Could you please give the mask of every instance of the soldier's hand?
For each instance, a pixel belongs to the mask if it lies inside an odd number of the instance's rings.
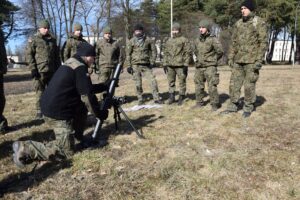
[[[262,63],[260,61],[256,61],[254,65],[254,67],[256,70],[260,70],[262,66]]]
[[[165,74],[167,74],[168,70],[168,68],[169,67],[165,66],[163,68]]]
[[[127,70],[128,73],[132,75],[133,75],[133,71],[134,72],[132,67],[128,67]]]
[[[40,75],[37,69],[33,69],[32,68],[31,73],[32,78],[37,79],[41,78],[40,77]]]

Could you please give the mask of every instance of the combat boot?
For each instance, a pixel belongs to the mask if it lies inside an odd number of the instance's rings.
[[[178,104],[179,106],[182,105],[185,98],[185,95],[180,95],[178,100]]]
[[[247,118],[250,117],[251,113],[252,112],[243,112],[242,116],[243,118]]]
[[[159,100],[155,100],[154,103],[157,104],[164,104],[164,102],[162,100],[158,99]]]
[[[169,99],[167,100],[167,104],[171,104],[175,102],[175,93],[169,93]]]
[[[212,104],[211,107],[212,111],[216,111],[222,106],[219,104]]]
[[[192,109],[202,108],[204,106],[204,102],[202,101],[199,101],[197,102],[196,103],[193,107],[192,105]]]
[[[29,149],[25,146],[23,142],[19,141],[15,141],[13,144],[13,152],[14,150],[13,156],[13,160],[16,165],[20,168],[24,167],[26,164],[30,164],[33,161],[30,156],[30,152]]]

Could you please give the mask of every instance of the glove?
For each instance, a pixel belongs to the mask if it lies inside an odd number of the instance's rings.
[[[165,74],[167,74],[168,70],[168,68],[169,67],[165,66],[163,68]]]
[[[31,73],[32,78],[37,79],[41,78],[40,77],[40,75],[37,69],[33,69],[32,68]]]
[[[133,75],[133,68],[132,67],[128,67],[127,70],[128,73],[132,75]]]
[[[156,66],[155,62],[154,64],[150,64],[149,67],[151,68],[155,68]]]
[[[109,111],[107,110],[100,110],[99,115],[100,116],[96,116],[102,121],[108,118]]]
[[[261,69],[262,65],[263,64],[259,61],[256,61],[254,65],[254,69],[259,70]]]

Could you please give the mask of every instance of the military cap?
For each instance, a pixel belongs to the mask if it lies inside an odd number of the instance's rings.
[[[210,21],[206,19],[204,19],[200,21],[199,24],[199,28],[202,27],[207,29],[210,30],[212,25]]]
[[[77,54],[79,56],[93,56],[95,57],[96,55],[95,48],[90,44],[86,42],[84,42],[80,43],[77,47],[76,55]]]
[[[136,24],[134,27],[134,31],[137,30],[143,31],[144,29],[143,25],[141,24]]]
[[[110,33],[111,35],[112,31],[112,30],[110,26],[106,26],[103,30],[104,35],[106,33]]]
[[[241,5],[241,7],[244,6],[250,10],[251,11],[253,11],[255,8],[255,2],[254,4],[253,0],[245,0]]]
[[[83,29],[82,25],[78,23],[77,23],[75,24],[74,25],[74,31],[82,31]]]
[[[39,23],[39,28],[50,28],[50,24],[49,24],[48,20],[41,20]]]
[[[173,23],[172,29],[179,30],[181,29],[181,27],[179,23],[175,22],[176,23]]]

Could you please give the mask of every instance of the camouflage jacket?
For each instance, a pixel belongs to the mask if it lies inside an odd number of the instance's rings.
[[[191,60],[191,53],[192,53],[190,44],[189,43],[188,39],[182,36],[178,36],[178,37],[169,38],[166,42],[163,48],[163,66],[172,66],[176,67],[183,66],[188,66]]]
[[[229,52],[228,59],[236,63],[255,63],[256,61],[261,62],[263,61],[265,53],[267,49],[268,40],[267,39],[267,27],[264,21],[260,18],[250,13],[249,19],[245,21],[241,20],[237,21],[234,27],[232,35],[232,43]]]
[[[220,43],[217,39],[216,37],[209,35],[204,36],[200,35],[200,37],[196,39],[193,45],[193,51],[196,57],[195,67],[200,67],[217,66],[218,62],[218,61],[223,55],[223,51],[222,47]]]
[[[5,49],[4,36],[2,30],[0,30],[0,74],[5,74],[7,71],[7,64],[8,64],[6,51]]]
[[[27,57],[30,69],[36,69],[41,73],[49,72],[54,73],[58,68],[61,65],[59,53],[59,49],[56,43],[56,40],[52,35],[48,34],[47,36],[43,36],[39,33],[37,33],[31,40],[30,38],[27,48]]]
[[[102,40],[98,40],[96,46],[96,66],[99,70],[100,67],[114,67],[119,63],[123,63],[124,59],[124,57],[121,45],[121,41],[119,40],[111,39],[111,41],[109,42],[105,39],[100,39]]]
[[[145,36],[141,41],[140,43],[136,37],[134,37],[129,41],[127,45],[126,56],[126,63],[129,67],[130,66],[137,64],[147,65],[156,63],[155,62],[156,56],[157,53],[155,45],[153,40],[152,40],[148,37]]]
[[[82,38],[82,35],[78,37],[79,36],[71,35],[69,39],[68,39],[64,45],[63,52],[63,61],[65,61],[71,57],[76,53],[77,47],[80,43],[84,42],[88,42]]]

